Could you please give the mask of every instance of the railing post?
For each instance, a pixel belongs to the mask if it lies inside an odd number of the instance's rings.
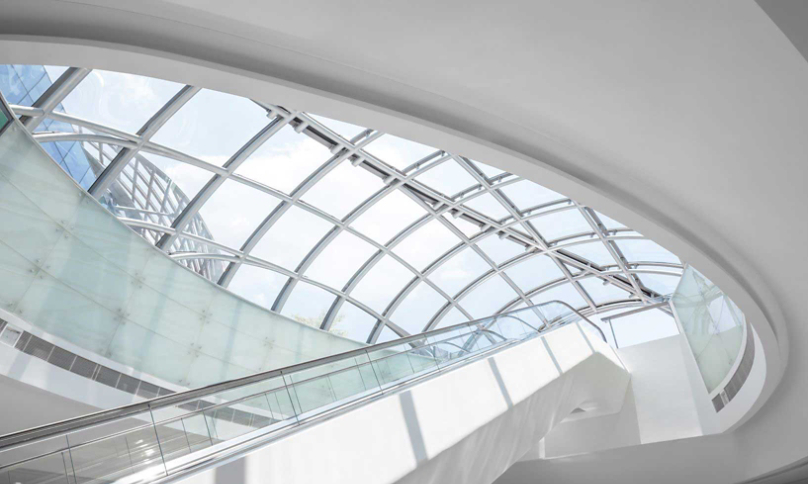
[[[281,371],[281,375],[287,394],[288,395],[294,416],[297,423],[300,423],[300,419],[297,411],[295,408],[295,404],[287,382],[284,374]],[[298,407],[300,407],[301,414],[303,409],[298,399]],[[297,392],[295,392],[295,399],[297,396]]]
[[[160,440],[159,434],[157,428],[155,419],[151,408],[149,405],[148,410],[152,423],[158,448],[160,453],[164,468],[165,475],[168,476],[169,474],[165,458]]]

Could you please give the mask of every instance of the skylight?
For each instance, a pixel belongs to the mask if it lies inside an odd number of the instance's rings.
[[[42,100],[52,83],[72,82],[69,90],[50,89],[52,111],[32,116],[30,129],[65,172],[90,191],[104,170],[114,170],[109,184],[91,191],[128,225],[189,269],[260,305],[301,321],[359,341],[384,341],[431,327],[440,327],[534,303],[559,299],[589,314],[611,309],[614,302],[638,306],[674,290],[683,266],[678,257],[606,215],[570,201],[561,194],[487,164],[366,127],[224,93],[131,74],[85,69],[0,65],[0,92],[18,110]],[[154,118],[160,121],[150,130],[142,131]]]

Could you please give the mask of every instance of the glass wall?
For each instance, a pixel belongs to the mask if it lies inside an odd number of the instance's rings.
[[[18,121],[12,121],[0,135],[0,305],[41,330],[131,368],[184,387],[196,387],[354,349],[365,345],[287,319],[246,301],[183,268],[123,224],[65,174]]]
[[[739,356],[743,342],[746,323],[744,315],[731,299],[725,295],[713,283],[692,267],[687,266],[672,299],[673,305],[688,341],[708,391],[713,392],[729,374]]]

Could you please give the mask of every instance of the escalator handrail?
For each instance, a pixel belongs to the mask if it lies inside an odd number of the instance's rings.
[[[597,326],[568,304],[562,301],[549,301],[534,306],[483,318],[413,335],[387,342],[368,346],[277,369],[259,373],[198,388],[158,397],[148,400],[64,420],[0,436],[0,451],[26,443],[30,443],[107,423],[112,421],[212,395],[262,381],[351,358],[392,347],[417,342],[426,338],[465,328],[475,328],[480,332],[488,331],[485,325],[490,321],[505,317],[513,313],[557,303],[565,306],[578,316],[603,333]]]

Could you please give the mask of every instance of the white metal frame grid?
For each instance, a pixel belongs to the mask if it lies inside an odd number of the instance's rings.
[[[301,279],[336,296],[320,327],[328,331],[346,300],[373,316],[377,321],[366,342],[375,343],[386,326],[402,337],[410,334],[390,320],[393,313],[418,284],[426,284],[447,300],[422,330],[434,329],[453,307],[466,318],[475,319],[461,304],[463,298],[492,277],[500,277],[518,296],[496,311],[502,312],[530,302],[531,297],[564,284],[571,284],[587,304],[581,309],[586,315],[625,306],[652,304],[660,295],[644,285],[638,274],[681,275],[682,265],[657,261],[628,261],[616,241],[645,238],[627,228],[608,230],[595,211],[567,198],[520,210],[501,189],[524,179],[506,172],[488,178],[473,162],[463,156],[439,150],[401,170],[370,154],[366,148],[385,134],[370,128],[348,140],[305,113],[255,101],[267,112],[269,122],[220,167],[151,141],[151,137],[200,90],[197,86],[185,86],[133,134],[53,110],[91,71],[84,68],[68,68],[31,107],[11,106],[32,133],[46,117],[73,125],[74,132],[35,132],[34,136],[39,142],[82,141],[98,177],[88,192],[106,202],[121,220],[180,263],[226,288],[243,264],[261,267],[289,278],[270,309],[280,312]],[[236,173],[239,166],[286,125],[327,147],[332,155],[288,194]],[[226,180],[233,180],[276,197],[281,203],[265,218],[239,249],[216,242],[198,212]],[[292,271],[252,255],[251,251],[293,205],[334,225]],[[380,178],[385,186],[357,206],[341,220],[300,199],[331,171],[345,161]],[[377,250],[340,289],[306,278],[305,272],[331,242],[345,230],[373,246]],[[382,245],[351,226],[357,218],[396,189],[418,204],[427,213]],[[350,293],[386,254],[412,272],[412,278],[382,312],[375,311]],[[436,219],[461,241],[420,271],[391,250],[421,227]],[[489,269],[455,294],[448,294],[428,277],[443,264],[467,247],[485,261]],[[151,153],[192,165],[212,173],[209,181],[191,200],[145,156]],[[504,271],[541,254],[550,257],[564,276],[525,292]],[[457,162],[477,183],[457,194],[446,195],[414,178],[444,162]],[[593,230],[547,241],[532,223],[533,219],[564,211],[577,211]],[[493,234],[523,246],[526,251],[497,265],[477,244]],[[626,299],[597,304],[579,282],[587,278],[597,278],[629,293]],[[602,242],[615,264],[599,265],[567,250],[577,245],[598,241]],[[509,214],[498,220],[468,207],[465,203],[489,193]],[[460,218],[481,228],[469,238],[443,215]],[[135,159],[134,169],[128,168]]]

